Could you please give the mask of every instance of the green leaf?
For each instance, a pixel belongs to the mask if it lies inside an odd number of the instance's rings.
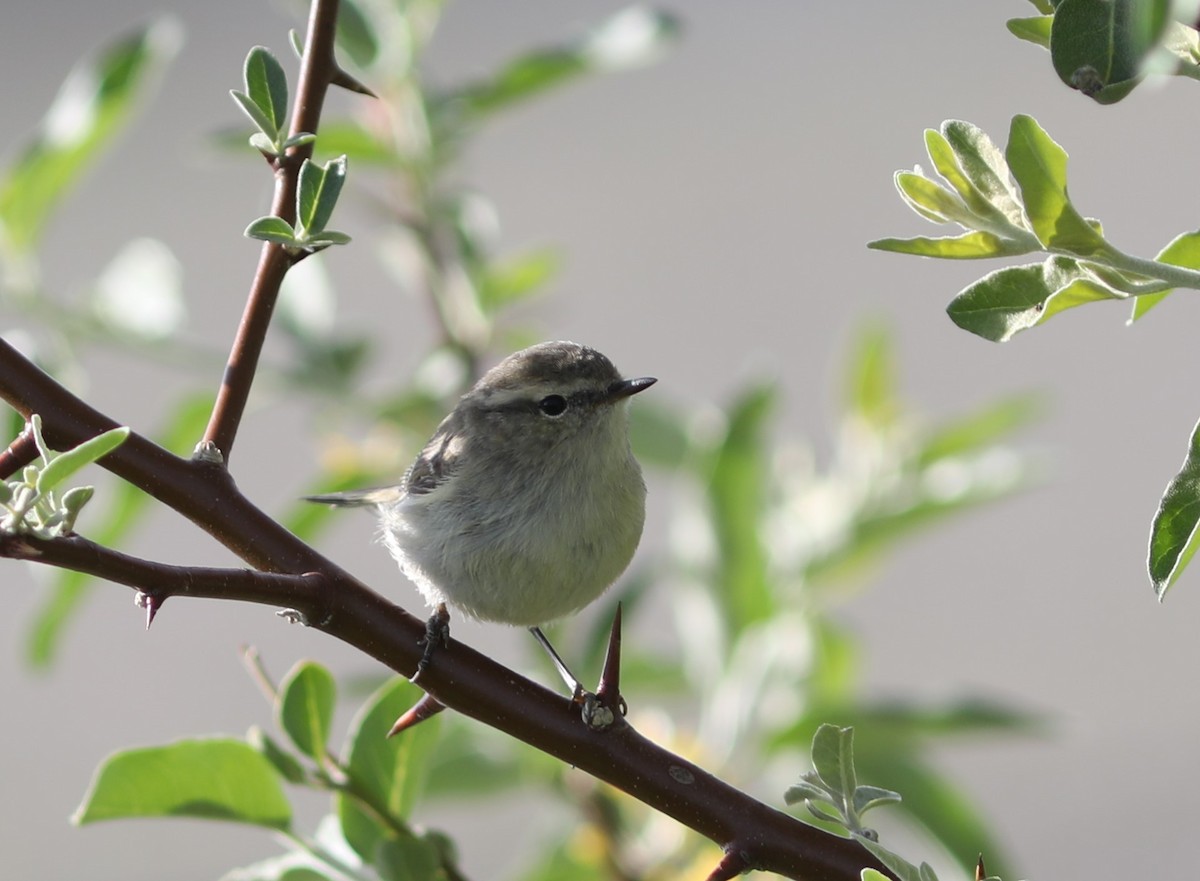
[[[853,739],[854,735],[853,728],[822,724],[814,736],[812,746],[812,761],[815,769],[831,793],[838,795],[845,799],[851,799],[857,787],[857,779],[854,766]]]
[[[1160,41],[1169,22],[1169,0],[1064,0],[1057,7],[1052,23],[1050,47],[1052,62],[1056,72],[1065,84],[1082,92],[1102,104],[1114,103],[1127,95],[1138,83],[1147,57]]]
[[[297,242],[296,232],[291,225],[281,218],[272,215],[258,218],[250,223],[243,233],[245,237],[274,243],[286,246],[296,246]]]
[[[57,455],[40,471],[37,481],[37,489],[39,493],[49,492],[78,471],[104,457],[123,444],[130,434],[129,427],[120,427],[109,430],[82,443],[70,450]]]
[[[886,238],[869,242],[867,248],[877,250],[948,259],[978,259],[1020,255],[1038,249],[1034,246],[1011,239],[1001,238],[989,232],[973,231],[950,237],[915,237],[906,239]]]
[[[853,796],[853,806],[856,813],[860,816],[867,811],[877,807],[889,804],[897,804],[901,802],[901,796],[896,792],[878,787],[866,785],[856,787]]]
[[[941,132],[953,150],[962,172],[971,184],[1014,230],[1026,231],[1028,228],[1020,198],[1011,181],[1011,173],[1003,153],[983,130],[968,122],[957,120],[948,120],[942,123]]]
[[[364,163],[378,166],[395,167],[401,164],[402,160],[394,147],[358,122],[345,120],[336,120],[321,123],[320,137],[315,147],[321,156],[333,158],[343,154],[355,160],[356,164]]]
[[[51,593],[32,623],[27,638],[27,658],[34,667],[47,667],[53,662],[65,629],[87,595],[91,577],[73,570],[61,570],[56,574]],[[120,482],[102,495],[107,509],[89,532],[91,539],[103,546],[116,547],[132,530],[147,507],[149,496],[130,483]],[[207,422],[212,406],[212,396],[203,395],[189,398],[180,403],[172,414],[166,428],[157,438],[161,447],[180,455],[187,454]]]
[[[1085,303],[1108,299],[1124,299],[1125,295],[1112,289],[1087,272],[1078,262],[1069,258],[1054,256],[1039,264],[1003,268],[989,274],[960,292],[948,306],[947,312],[957,326],[995,342],[1005,342],[1017,333],[1042,323],[1062,311]]]
[[[872,839],[858,833],[854,838],[875,856],[901,881],[937,881],[932,875],[932,870],[925,863],[919,868]],[[865,878],[868,870],[864,870],[863,878]],[[928,870],[930,874],[926,875],[924,870]]]
[[[1018,38],[1035,44],[1049,50],[1053,20],[1053,15],[1011,19],[1006,24],[1009,31]]]
[[[1103,238],[1075,209],[1068,197],[1066,178],[1067,154],[1038,124],[1031,116],[1017,115],[1012,121],[1005,158],[1020,189],[1027,216],[1034,232],[1045,247],[1084,257],[1107,253],[1111,250]]]
[[[286,830],[291,823],[291,808],[282,791],[278,774],[266,759],[245,742],[229,739],[183,740],[170,745],[121,751],[104,760],[72,821],[81,825],[111,819],[181,816],[232,821]]]
[[[715,589],[726,614],[726,623],[731,633],[737,633],[750,624],[768,618],[774,610],[775,600],[768,579],[768,555],[762,543],[761,519],[766,507],[768,471],[765,423],[775,401],[775,389],[769,386],[760,386],[743,393],[730,409],[725,437],[715,451],[708,479],[708,496],[718,551]]]
[[[1191,269],[1200,269],[1200,230],[1179,235],[1156,256],[1156,261]],[[1141,296],[1135,298],[1129,324],[1143,316],[1174,290],[1169,289],[1162,292]]]
[[[992,227],[1006,228],[1013,225],[1008,216],[993,204],[988,196],[984,194],[966,174],[960,163],[957,152],[943,133],[932,129],[926,129],[925,140],[927,152],[937,171],[951,186],[958,194],[970,211],[984,223]]]
[[[258,130],[250,138],[251,145],[263,152],[273,155],[279,152],[277,142],[279,134],[268,112],[264,111],[249,95],[237,90],[230,90],[230,95]]]
[[[333,716],[336,688],[332,674],[321,665],[305,661],[294,666],[281,683],[276,704],[276,711],[279,726],[302,752],[320,763],[324,761]]]
[[[396,719],[423,695],[420,689],[403,679],[396,679],[380,688],[352,723],[347,768],[354,790],[369,802],[373,810],[366,810],[354,797],[341,792],[336,796],[337,813],[347,842],[365,861],[373,860],[378,846],[386,840],[395,838],[408,817],[423,786],[430,762],[429,758],[437,742],[441,719],[430,719],[392,738],[386,736]],[[387,818],[383,826],[375,817],[376,812]]]
[[[244,64],[244,81],[247,95],[266,120],[267,127],[260,126],[264,132],[276,140],[284,125],[288,110],[288,89],[286,76],[279,62],[270,50],[262,46],[255,46],[249,52]]]
[[[1152,524],[1149,543],[1148,570],[1151,581],[1160,600],[1164,598],[1167,591],[1178,579],[1194,555],[1200,542],[1198,526],[1200,522],[1200,422],[1192,432],[1183,466],[1167,486]]]
[[[180,28],[173,19],[160,19],[104,47],[97,56],[78,65],[67,78],[42,122],[41,131],[0,178],[0,240],[17,252],[28,252],[36,246],[49,215],[86,169],[125,126],[136,106],[147,97],[148,87],[165,64],[174,56],[180,43]]]
[[[974,222],[974,217],[960,197],[938,183],[915,171],[897,171],[894,177],[894,183],[902,198],[916,213],[935,223],[955,222],[969,229]]]
[[[345,180],[347,165],[346,155],[342,156],[321,165],[306,159],[300,170],[297,194],[297,216],[296,231],[299,238],[306,239],[323,232],[330,218]]]

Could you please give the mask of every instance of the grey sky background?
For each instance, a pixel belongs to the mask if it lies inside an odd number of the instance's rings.
[[[686,27],[678,47],[656,67],[579,83],[502,117],[472,148],[461,174],[499,205],[506,245],[559,244],[567,266],[537,315],[548,337],[573,338],[604,349],[626,372],[659,376],[656,392],[686,404],[727,400],[749,377],[777,376],[787,396],[781,432],[809,437],[826,453],[845,341],[862,320],[883,316],[895,330],[905,396],[936,418],[1020,389],[1044,391],[1049,416],[1025,438],[1051,465],[1045,486],[910,543],[840,613],[867,643],[865,674],[872,694],[938,699],[971,694],[1013,699],[1051,719],[1047,737],[954,745],[935,758],[982,804],[1027,877],[1190,878],[1198,711],[1193,681],[1200,572],[1184,579],[1164,607],[1156,603],[1144,574],[1145,538],[1160,492],[1179,464],[1200,409],[1192,369],[1195,298],[1182,293],[1132,329],[1121,305],[1088,307],[998,347],[956,330],[943,313],[952,295],[995,264],[933,262],[866,251],[866,240],[936,232],[902,205],[890,182],[895,169],[925,163],[922,132],[948,118],[967,118],[1003,143],[1013,114],[1030,113],[1069,151],[1072,198],[1125,251],[1150,257],[1177,233],[1194,228],[1193,83],[1171,82],[1102,109],[1059,84],[1044,53],[1007,35],[1004,20],[1033,13],[1028,3],[926,0],[878,5],[697,2],[675,6]],[[98,589],[53,672],[34,677],[21,667],[23,633],[41,598],[36,570],[3,566],[8,611],[0,630],[4,732],[0,757],[0,845],[7,878],[209,878],[273,851],[265,835],[224,825],[116,823],[76,831],[66,824],[99,760],[114,749],[270,723],[264,703],[240,668],[237,646],[254,642],[276,675],[306,655],[346,672],[363,665],[331,639],[281,624],[267,608],[173,601],[148,634],[125,589]],[[178,16],[188,41],[147,112],[52,227],[45,261],[48,286],[78,294],[124,242],[148,234],[164,239],[182,260],[195,335],[222,346],[236,324],[258,250],[239,233],[268,203],[270,180],[258,163],[213,156],[204,137],[239,120],[226,90],[239,85],[242,57],[257,42],[284,51],[290,19],[263,3],[109,0],[103,3],[6,3],[0,38],[0,148],[8,157],[35,125],[74,60],[100,41],[163,10]],[[430,60],[434,81],[484,74],[519,49],[577,34],[619,6],[609,2],[459,0],[450,6]],[[311,458],[302,414],[283,406],[250,412],[233,462],[239,484],[268,511],[294,496]],[[385,321],[397,338],[386,369],[404,369],[432,329],[422,306],[372,297],[380,278],[371,255],[350,249],[329,261],[348,329]],[[190,379],[113,354],[96,354],[89,395],[96,405],[139,429],[154,427],[159,407]],[[131,548],[175,563],[226,564],[229,555],[166,513]],[[330,550],[373,584],[396,583],[398,602],[416,604],[363,523],[345,522]],[[529,670],[520,632],[466,625],[455,633]],[[537,829],[494,803],[472,810],[507,840],[536,847]],[[464,839],[468,874],[492,878],[493,856]],[[665,491],[651,495],[650,524],[665,523],[673,501]],[[371,222],[362,210],[337,224],[353,235]],[[459,817],[432,818],[464,840]]]

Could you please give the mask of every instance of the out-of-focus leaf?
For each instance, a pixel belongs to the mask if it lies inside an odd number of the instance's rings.
[[[1035,395],[1021,394],[1000,399],[964,416],[953,419],[943,425],[934,428],[921,444],[916,460],[919,466],[924,467],[945,458],[976,453],[1036,420],[1044,410],[1043,400]]]
[[[373,860],[378,846],[386,840],[398,837],[394,827],[381,825],[374,815],[378,813],[401,825],[406,821],[423,786],[429,767],[429,759],[438,740],[441,719],[432,718],[394,737],[386,736],[396,719],[422,696],[422,690],[403,679],[396,679],[382,687],[364,707],[351,725],[350,744],[347,769],[355,790],[368,800],[375,811],[367,811],[352,797],[340,792],[336,797],[337,813],[347,842],[365,861]]]
[[[377,57],[379,50],[379,44],[369,16],[363,9],[358,0],[341,0],[338,10],[336,39],[338,47],[345,51],[354,64],[361,68],[369,67]],[[325,130],[322,126],[322,138]]]
[[[560,270],[561,260],[557,251],[549,248],[542,248],[521,254],[513,258],[487,266],[478,281],[478,294],[481,306],[486,312],[493,313],[515,302],[525,299],[539,291]]]
[[[414,835],[408,835],[382,841],[373,861],[384,881],[447,881],[448,877],[442,866],[438,847],[434,842]]]
[[[872,241],[866,246],[870,249],[946,259],[979,259],[1020,255],[1037,249],[1017,240],[1002,238],[988,232],[972,231],[957,236],[945,237],[914,237],[905,239],[887,238]]]
[[[391,167],[402,163],[402,158],[393,147],[355,121],[341,120],[335,120],[321,123],[320,136],[316,143],[316,151],[322,158],[331,159],[343,154],[354,160],[356,164],[365,163],[370,165]]]
[[[654,57],[678,31],[678,22],[673,16],[641,7],[631,7],[617,13],[582,40],[564,46],[538,50],[516,58],[505,66],[493,77],[446,96],[441,103],[476,116],[491,113],[522,100],[526,100],[591,71],[616,70],[645,63]]]
[[[1019,332],[1043,323],[1064,310],[1087,303],[1111,299],[1126,299],[1125,295],[1106,285],[1071,258],[1052,256],[1042,263],[1000,269],[985,276],[959,293],[947,308],[947,312],[956,325],[993,342],[1005,342]]]
[[[40,133],[0,178],[0,241],[20,254],[35,248],[48,216],[102,149],[123,129],[136,105],[145,98],[149,84],[176,53],[182,34],[176,20],[163,18],[108,45],[93,58],[77,66],[67,78],[42,123]]]
[[[967,877],[972,877],[979,853],[987,853],[989,870],[1004,877],[1017,877],[1005,864],[1002,848],[989,832],[989,827],[973,803],[943,777],[930,768],[916,754],[891,749],[884,737],[869,744],[866,729],[859,728],[855,748],[855,756],[860,777],[901,794],[903,799],[900,808],[922,826],[953,855]]]
[[[639,400],[630,410],[631,444],[640,461],[645,465],[673,470],[684,464],[690,444],[683,416],[662,402]]]
[[[128,243],[109,263],[97,280],[91,306],[98,318],[110,327],[147,339],[164,339],[175,333],[183,325],[186,315],[182,286],[183,272],[181,264],[166,244],[157,239],[139,238]]]
[[[103,762],[73,819],[79,825],[110,819],[178,816],[227,820],[285,830],[291,823],[291,808],[282,791],[278,774],[261,754],[240,740],[216,739],[186,740],[165,746],[129,750],[116,753]]]
[[[336,687],[333,677],[327,669],[313,662],[300,662],[289,672],[280,685],[276,708],[279,725],[301,751],[319,763],[324,762],[333,715]]]
[[[1103,104],[1114,103],[1127,95],[1140,80],[1147,57],[1160,41],[1169,22],[1170,0],[1063,0],[1057,6],[1052,22],[1050,47],[1052,63],[1062,82]]]
[[[436,748],[429,757],[430,768],[427,777],[427,793],[429,798],[455,798],[467,796],[478,798],[507,789],[529,785],[521,773],[521,765],[512,742],[498,737],[494,733],[466,725],[457,719],[446,719]]]
[[[1067,153],[1039,125],[1031,116],[1017,115],[1012,120],[1005,158],[1020,189],[1027,217],[1040,242],[1049,249],[1059,249],[1082,257],[1093,256],[1110,250],[1102,236],[1077,211],[1070,201],[1067,191]]]
[[[1200,230],[1179,235],[1171,242],[1154,258],[1161,262],[1192,269],[1200,269]],[[1163,292],[1135,297],[1129,323],[1136,321],[1161,302],[1173,289],[1162,291]]]
[[[1053,15],[1011,19],[1007,21],[1006,25],[1009,31],[1018,38],[1035,44],[1049,50],[1053,20]]]
[[[879,321],[859,329],[850,346],[850,360],[846,375],[845,410],[872,427],[883,429],[892,424],[901,412],[902,406],[896,386],[897,371],[891,337],[886,326]]]
[[[1149,543],[1148,570],[1151,581],[1160,600],[1164,598],[1167,591],[1178,579],[1191,560],[1200,544],[1200,435],[1200,423],[1196,424],[1190,437],[1187,455],[1180,469],[1167,486],[1152,524]]]
[[[34,667],[45,667],[53,662],[65,628],[87,594],[91,577],[72,570],[61,570],[56,576],[50,596],[39,611],[30,628],[27,641],[27,658]],[[90,537],[100,545],[108,547],[119,546],[144,513],[149,497],[130,483],[120,482],[101,495],[108,505],[103,516],[97,518],[94,526],[89,532]],[[161,446],[176,454],[185,455],[200,435],[211,411],[212,400],[209,395],[184,400],[175,410],[158,440]]]
[[[718,552],[715,589],[726,616],[726,623],[731,633],[737,633],[747,626],[770,616],[774,609],[775,598],[768,581],[768,557],[762,542],[762,515],[766,509],[768,454],[765,433],[765,422],[775,401],[775,389],[769,386],[759,386],[744,393],[729,410],[726,435],[715,451],[708,479],[708,495]]]

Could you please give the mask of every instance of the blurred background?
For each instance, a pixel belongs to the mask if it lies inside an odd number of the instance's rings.
[[[752,379],[776,379],[782,392],[778,434],[810,439],[818,462],[831,456],[847,344],[866,320],[884,321],[893,335],[903,399],[935,420],[1020,390],[1043,394],[1046,416],[1019,439],[1043,464],[1039,486],[906,542],[837,608],[836,620],[863,640],[865,693],[936,701],[973,695],[1009,701],[1047,720],[1040,735],[944,743],[933,760],[974,797],[1024,877],[1189,878],[1199,715],[1189,673],[1199,661],[1195,572],[1161,606],[1145,577],[1145,539],[1160,493],[1181,462],[1200,404],[1181,346],[1191,349],[1195,299],[1182,294],[1130,329],[1122,305],[1084,308],[1000,346],[956,329],[943,312],[955,292],[995,265],[927,261],[866,250],[871,238],[939,234],[904,207],[891,184],[894,170],[925,163],[922,131],[952,117],[970,120],[1003,144],[1013,114],[1031,114],[1071,153],[1071,197],[1123,251],[1149,257],[1194,222],[1190,81],[1141,88],[1122,104],[1101,108],[1058,83],[1046,53],[1007,34],[1005,19],[1035,14],[1023,0],[978,4],[933,0],[888,4],[733,4],[700,0],[676,8],[683,32],[662,59],[641,69],[584,79],[496,118],[470,145],[458,175],[497,205],[503,248],[556,245],[564,261],[549,293],[521,313],[548,338],[571,338],[603,349],[626,373],[658,376],[654,394],[688,409],[726,403]],[[297,658],[313,657],[341,672],[370,672],[353,652],[319,634],[281,623],[268,608],[173,600],[148,633],[125,588],[96,589],[50,670],[31,672],[24,661],[26,632],[46,593],[39,570],[8,563],[0,681],[5,703],[0,773],[0,845],[8,878],[211,878],[272,851],[261,832],[212,823],[114,823],[74,830],[68,822],[98,761],[117,748],[269,724],[269,711],[241,664],[238,647],[252,642],[277,677]],[[248,47],[269,44],[292,70],[285,35],[297,18],[267,3],[108,1],[103,3],[7,4],[0,36],[0,139],[9,159],[34,129],[72,64],[99,43],[162,12],[173,14],[186,41],[148,107],[52,222],[42,254],[46,288],[82,296],[118,249],[141,235],[164,240],[182,263],[189,337],[222,351],[237,323],[259,250],[240,231],[269,206],[271,178],[260,161],[214,148],[212,134],[243,124],[227,90],[238,87]],[[620,4],[457,0],[449,5],[427,56],[427,81],[450,84],[484,75],[521,50],[581,34]],[[387,282],[367,248],[372,205],[349,186],[335,224],[365,244],[325,255],[339,299],[338,325],[349,330],[386,326],[392,345],[371,366],[376,384],[412,368],[437,331],[425,302],[376,294]],[[312,413],[274,398],[249,411],[232,464],[239,486],[266,510],[279,510],[304,491],[319,451],[308,438]],[[197,374],[100,349],[88,354],[90,402],[140,431],[155,428],[164,403],[197,384]],[[468,876],[485,879],[518,866],[537,834],[501,799],[427,817],[459,839]],[[344,517],[321,545],[338,561],[413,609],[418,603],[360,517]],[[230,565],[229,553],[165,512],[143,526],[126,549],[175,563]],[[454,634],[540,676],[521,632],[460,622]],[[663,553],[674,506],[670,481],[653,480],[644,555]],[[343,114],[361,98],[333,92],[329,115]],[[905,855],[955,870],[913,844]],[[504,845],[469,832],[482,820]],[[220,359],[208,366],[209,387],[220,381]]]

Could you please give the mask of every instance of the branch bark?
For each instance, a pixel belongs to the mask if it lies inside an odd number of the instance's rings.
[[[165,566],[104,549],[79,537],[45,540],[16,535],[0,541],[0,554],[78,570],[132,587],[161,602],[174,595],[252,602],[294,608],[306,623],[361,650],[402,675],[411,677],[420,659],[424,622],[381,596],[286,531],[243,496],[222,466],[176,457],[133,432],[127,442],[99,463],[184,515],[261,572]],[[446,706],[519,739],[618,788],[718,843],[745,869],[756,868],[807,881],[851,881],[867,865],[891,875],[858,843],[822,832],[752,798],[695,765],[647,740],[621,718],[607,731],[594,731],[583,723],[571,702],[453,640],[422,675],[421,687]],[[0,397],[27,417],[39,412],[47,442],[63,450],[118,424],[69,392],[0,340]]]

